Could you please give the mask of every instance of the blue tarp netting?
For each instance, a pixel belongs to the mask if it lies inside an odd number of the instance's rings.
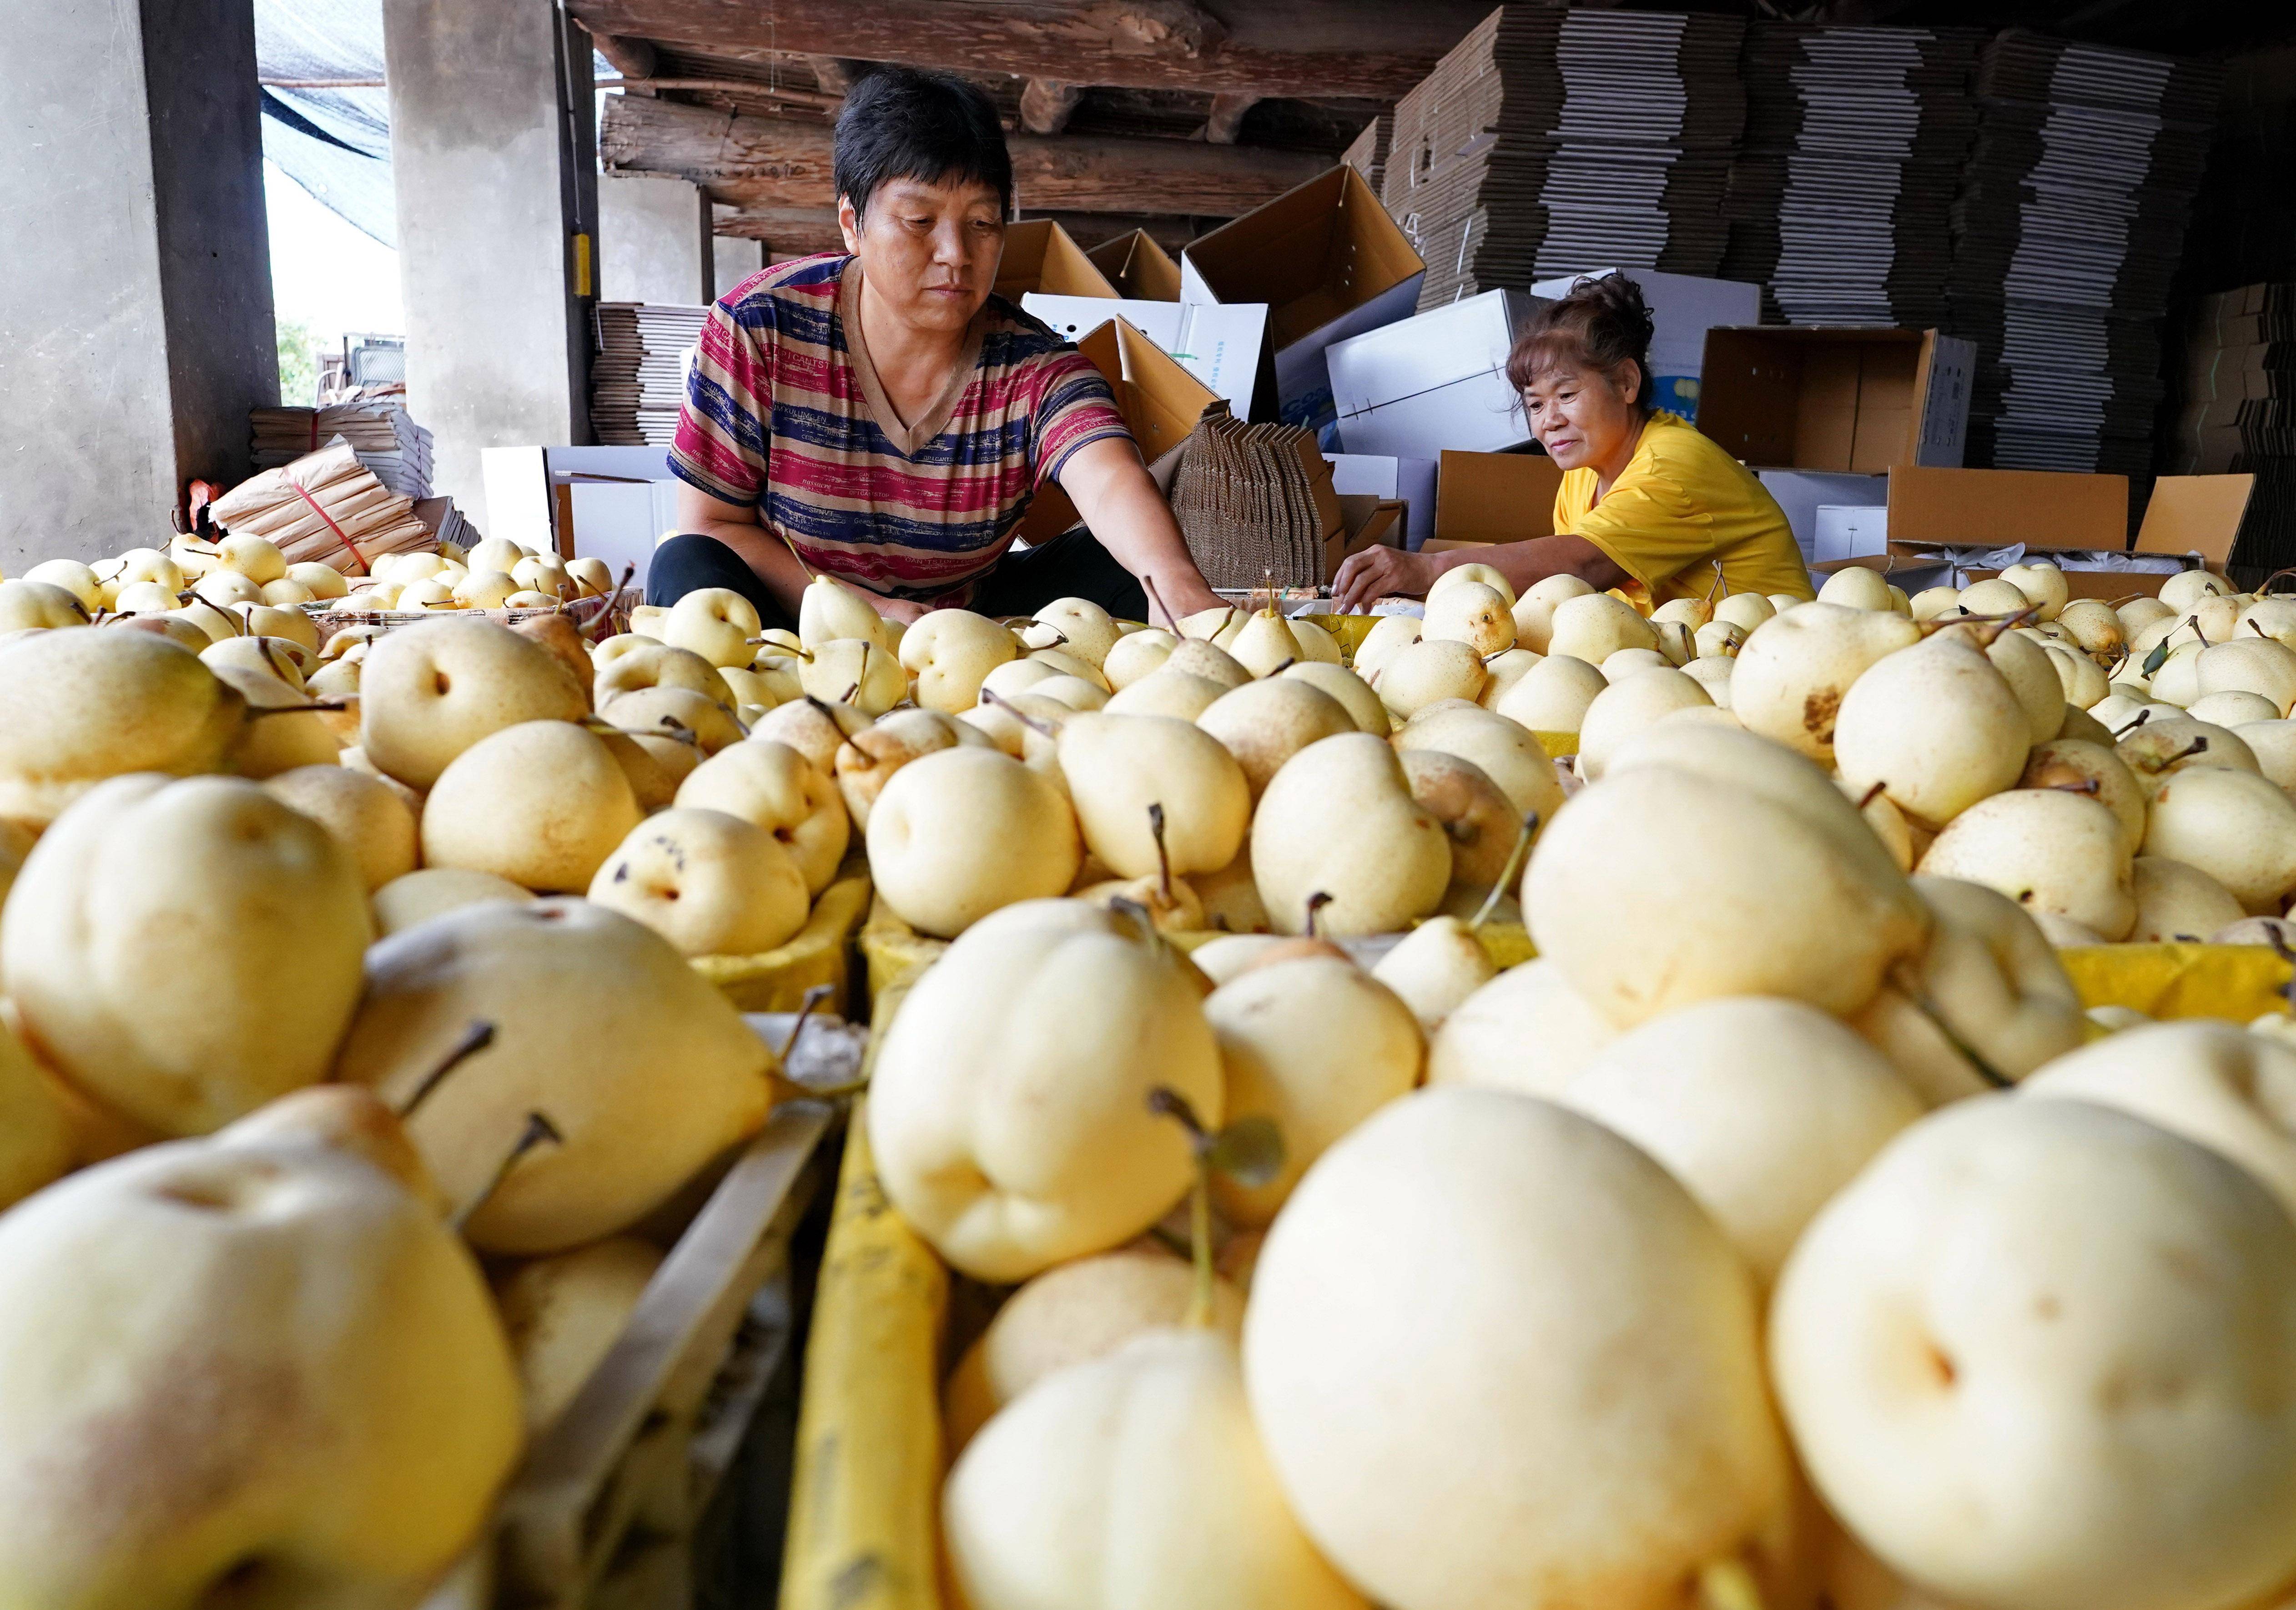
[[[390,160],[388,91],[381,87],[311,89],[266,83],[262,92],[264,154],[329,209],[385,246],[395,246],[395,202]],[[258,72],[264,80],[381,79],[385,70],[381,0],[254,0]]]

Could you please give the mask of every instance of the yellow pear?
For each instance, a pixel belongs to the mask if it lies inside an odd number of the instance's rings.
[[[1021,648],[1011,632],[997,622],[964,609],[934,610],[919,619],[902,636],[898,663],[915,678],[917,702],[925,709],[954,714],[970,708],[978,702],[980,686],[990,672],[1018,657]]]
[[[688,592],[673,604],[663,624],[662,638],[668,645],[692,651],[719,668],[747,667],[756,656],[752,641],[763,628],[756,607],[746,597],[728,588],[712,587]]]
[[[1227,1222],[1250,1228],[1269,1225],[1315,1159],[1381,1106],[1408,1093],[1418,1082],[1425,1048],[1416,1018],[1398,994],[1349,961],[1330,956],[1303,956],[1295,959],[1265,961],[1215,990],[1202,1003],[1225,1067],[1227,1121],[1259,1117],[1272,1121],[1283,1141],[1283,1162],[1271,1179],[1250,1186],[1215,1173],[1211,1184],[1213,1198]]]
[[[2230,730],[2180,714],[2152,717],[2141,725],[2120,729],[2115,746],[2117,753],[2143,785],[2152,787],[2160,779],[2185,769],[2229,768],[2260,774],[2261,768],[2253,752]]]
[[[319,646],[316,629],[308,615],[298,609],[276,607],[266,604],[243,607],[239,612],[248,636],[268,639],[283,639],[308,658],[310,663],[316,664]]]
[[[1620,768],[1574,797],[1540,834],[1523,884],[1523,902],[1540,955],[1553,958],[1592,1004],[1621,1028],[1708,998],[1741,994],[1777,995],[1839,1013],[1855,1012],[1871,999],[1889,968],[1920,945],[1929,921],[1920,901],[1846,800],[1820,779],[1806,809],[1663,763]]]
[[[1684,673],[1702,688],[1715,708],[1727,711],[1730,703],[1730,679],[1735,663],[1733,657],[1702,657],[1692,661],[1683,668]]]
[[[2202,696],[2232,692],[2245,692],[2263,697],[2277,707],[2272,719],[2286,718],[2296,701],[2296,650],[2263,635],[2244,635],[2205,647],[2194,661],[2195,676]]]
[[[226,570],[235,572],[259,585],[281,579],[286,574],[286,562],[279,548],[264,538],[250,535],[226,536],[218,545],[216,558]]]
[[[2042,646],[2022,632],[2004,630],[1997,625],[1961,625],[1946,627],[1928,641],[1957,640],[1982,653],[2012,690],[2027,718],[2030,743],[2044,743],[2059,735],[2067,699],[2065,686]]]
[[[1371,735],[1348,732],[1311,743],[1285,763],[1264,793],[1250,827],[1250,851],[1256,885],[1272,924],[1280,933],[1299,933],[1308,924],[1310,896],[1329,896],[1316,922],[1321,932],[1358,934],[1397,931],[1436,910],[1451,879],[1452,855],[1442,825],[1412,796],[1394,749]]]
[[[1292,617],[1286,622],[1300,647],[1301,661],[1341,666],[1343,658],[1338,641],[1331,633],[1313,620],[1304,617]]]
[[[396,1113],[365,1088],[332,1082],[307,1087],[275,1099],[215,1133],[210,1139],[219,1146],[284,1143],[314,1146],[365,1161],[404,1186],[436,1216],[446,1220],[451,1209]]]
[[[1476,702],[1485,709],[1496,711],[1505,693],[1545,657],[1525,649],[1510,648],[1488,658],[1485,662],[1486,683]]]
[[[1738,655],[1731,681],[1733,711],[1749,730],[1786,745],[1824,765],[1833,762],[1834,727],[1844,699],[1852,685],[1876,661],[1920,640],[1920,628],[1893,612],[1855,610],[1830,604],[1812,604],[1784,612],[1752,632]]]
[[[872,716],[883,713],[907,695],[907,681],[898,661],[876,643],[841,637],[813,645],[812,658],[803,662],[798,677],[803,690],[812,697],[849,703]]]
[[[1131,922],[1079,901],[1025,901],[974,923],[914,984],[879,1049],[864,1121],[887,1197],[954,1268],[984,1280],[1015,1282],[1066,1260],[1118,1245],[1159,1220],[1186,1192],[1193,1171],[1187,1138],[1177,1123],[1150,1110],[1149,1096],[1161,1087],[1185,1098],[1205,1125],[1219,1125],[1224,1112],[1219,1055],[1190,976],[1158,941],[1137,933]],[[904,768],[877,813],[906,781],[975,752],[958,750]]]
[[[1037,612],[1034,619],[1060,631],[1068,652],[1095,668],[1101,668],[1120,636],[1116,622],[1102,606],[1080,597],[1065,597],[1053,601]]]
[[[1579,728],[1578,772],[1590,781],[1600,777],[1611,752],[1668,714],[1692,708],[1712,708],[1712,702],[1700,684],[1680,670],[1651,668],[1612,682],[1587,705]]]
[[[1777,612],[1777,606],[1763,595],[1750,592],[1729,594],[1717,602],[1713,608],[1710,619],[1711,623],[1737,627],[1744,634],[1749,634]]]
[[[18,579],[0,581],[0,634],[39,628],[60,628],[88,624],[89,610],[71,590],[45,582]]]
[[[131,631],[43,632],[0,644],[0,817],[43,826],[99,782],[125,773],[157,772],[180,776],[217,770],[245,726],[246,700],[184,648],[151,634]]]
[[[1660,1162],[1707,1209],[1765,1287],[1771,1285],[1806,1225],[1893,1137],[1921,1117],[1924,1107],[1882,1055],[1837,1019],[1800,1003],[1759,996],[1709,1001],[1646,1023],[1606,1045],[1556,1098],[1633,1142]]]
[[[529,594],[538,595],[541,603],[529,604],[532,607],[551,607],[578,596],[579,590],[554,554],[532,554],[521,559],[510,571],[523,591],[516,598]],[[667,615],[662,625],[668,629]]]
[[[1158,628],[1149,628],[1122,636],[1109,650],[1101,669],[1117,694],[1157,670],[1178,645],[1179,639],[1170,633]]]
[[[1685,1584],[1756,1543],[1787,1502],[1790,1460],[1767,1401],[1753,1282],[1718,1228],[1661,1166],[1598,1124],[1550,1104],[1498,1092],[1448,1088],[1422,1092],[1386,1105],[1325,1154],[1292,1195],[1257,1261],[1244,1334],[1245,1377],[1254,1419],[1301,1525],[1349,1579],[1381,1603],[1417,1606],[1660,1605],[1687,1602]]]
[[[49,1064],[118,1111],[166,1134],[202,1134],[278,1095],[323,1078],[358,996],[359,957],[372,933],[365,889],[352,857],[326,830],[247,781],[139,776],[117,778],[94,790],[49,828],[23,866],[0,921],[0,984],[13,1000],[28,1043]]]
[[[1886,612],[1891,609],[1889,584],[1880,572],[1854,564],[1828,576],[1817,590],[1816,602],[1867,611]]]
[[[1481,584],[1499,594],[1505,608],[1511,611],[1517,602],[1516,592],[1502,573],[1493,566],[1479,563],[1468,563],[1452,567],[1441,572],[1431,585],[1425,596],[1430,600],[1452,587],[1469,584]]]
[[[1482,692],[1488,678],[1481,661],[1471,645],[1458,640],[1428,637],[1401,647],[1379,672],[1373,686],[1382,702],[1399,719],[1406,719],[1423,709],[1446,699],[1475,701]]]
[[[678,788],[703,760],[702,752],[696,743],[662,734],[633,734],[606,725],[603,720],[585,726],[599,741],[628,782],[641,815],[650,815],[672,804]]]
[[[2095,799],[2054,788],[2020,789],[1997,794],[1962,813],[1939,834],[1917,864],[1924,875],[1983,883],[2028,908],[2062,916],[2113,941],[2127,935],[2136,917],[2128,853],[2119,817]]]
[[[74,1161],[75,1146],[70,1117],[50,1084],[5,1023],[0,1023],[0,1212],[62,1176]]]
[[[923,932],[952,939],[1001,907],[1062,893],[1072,884],[1083,855],[1075,815],[1058,787],[1032,768],[996,751],[966,746],[928,754],[901,768],[883,787],[871,809],[866,838],[871,872],[878,892],[897,915]],[[1144,805],[1141,836],[1147,836]]]
[[[2253,693],[2235,690],[2202,695],[2186,707],[2186,712],[2194,719],[2232,729],[2280,719],[2280,711],[2272,700]]]
[[[751,737],[781,743],[797,751],[826,777],[833,774],[834,756],[849,738],[871,726],[873,719],[851,705],[800,696],[774,708],[752,727]]]
[[[1861,791],[1878,784],[1902,813],[1928,829],[1939,829],[1969,807],[2017,784],[2034,738],[2017,695],[1982,652],[1942,632],[1923,643],[1884,656],[1857,678],[1840,704],[1833,737],[1834,756],[1844,783]],[[2063,709],[2054,674],[2044,665],[2056,711]]]
[[[1962,589],[1958,601],[1964,610],[1972,614],[1991,616],[2020,613],[2031,608],[2031,602],[2015,584],[2005,579],[1997,577],[1976,582]]]
[[[316,1144],[283,1141],[157,1146],[85,1171],[11,1212],[0,1230],[0,1500],[11,1518],[0,1533],[0,1580],[21,1605],[196,1606],[223,1592],[249,1603],[412,1604],[475,1538],[521,1448],[517,1387],[501,1329],[472,1255],[418,1198],[370,1164]],[[131,1490],[118,1480],[122,1466],[139,1473]]]
[[[164,614],[179,607],[179,589],[171,590],[155,582],[131,582],[121,587],[113,601],[112,607],[121,614]],[[207,640],[201,633],[202,644]]]
[[[1157,716],[1193,721],[1233,689],[1225,684],[1184,670],[1160,670],[1132,682],[1101,707],[1108,715]],[[1248,687],[1255,685],[1248,681],[1241,686]]]
[[[1670,600],[1652,610],[1650,619],[1654,628],[1662,624],[1680,625],[1693,633],[1712,620],[1712,606],[1707,600],[1685,597]]]
[[[2160,856],[2138,855],[2132,862],[2132,890],[2137,913],[2127,943],[2212,942],[2220,931],[2244,919],[2242,904],[2215,878],[2188,864]]]
[[[1924,875],[1913,881],[1933,921],[1924,949],[1890,976],[1872,1002],[1851,1020],[1852,1026],[1884,1055],[1924,1103],[1937,1105],[1985,1092],[1992,1077],[2015,1080],[2084,1042],[2083,1002],[2046,937],[2023,908],[1990,887],[1951,878]]]
[[[1657,637],[1649,622],[1628,604],[1607,594],[1590,594],[1564,599],[1554,607],[1547,647],[1544,652],[1553,655],[1568,655],[1598,666],[1612,654],[1625,649],[1656,650]]]
[[[1216,735],[1190,723],[1162,717],[1080,714],[1061,727],[1058,760],[1086,847],[1119,876],[1138,877],[1166,871],[1175,875],[1216,870],[1234,858],[1251,819],[1251,791],[1243,768]],[[1161,845],[1151,822],[1151,807],[1161,808]]]
[[[1189,1264],[1148,1241],[1056,1267],[1024,1284],[1002,1307],[951,1373],[944,1392],[947,1442],[952,1453],[960,1451],[995,1414],[1037,1382],[1068,1367],[1103,1357],[1148,1329],[1180,1326],[1187,1318],[1195,1282]],[[1240,1339],[1244,1304],[1242,1294],[1228,1280],[1215,1278],[1212,1290],[1211,1327],[1232,1342]]]
[[[404,875],[374,891],[373,908],[378,935],[388,936],[462,907],[491,901],[525,904],[536,899],[532,892],[496,875],[458,868],[422,868]]]
[[[522,1263],[496,1283],[495,1294],[518,1370],[527,1431],[536,1436],[556,1421],[619,1339],[663,1260],[660,1251],[646,1241],[625,1235]]]
[[[1078,678],[1069,676],[1055,676],[1035,684],[1029,691],[1030,695],[1056,702],[1073,711],[1092,711],[1103,708],[1110,701],[1109,694],[1094,684]]]
[[[1672,669],[1673,665],[1665,655],[1655,649],[1623,648],[1606,657],[1598,666],[1607,683],[1621,680],[1627,676],[1644,669]]]
[[[804,648],[815,650],[833,640],[852,639],[882,646],[882,624],[876,607],[861,593],[824,574],[816,574],[800,598],[798,635]]]
[[[1008,699],[1019,695],[1040,682],[1052,679],[1063,673],[1053,665],[1032,658],[1013,661],[990,671],[980,685],[985,693],[994,693]]]
[[[1424,1034],[1432,1036],[1450,1014],[1497,975],[1488,955],[1468,924],[1452,916],[1438,916],[1427,919],[1406,934],[1373,968],[1373,977],[1396,992],[1416,1018]]]
[[[1398,752],[1413,799],[1435,817],[1450,845],[1453,886],[1474,891],[1477,900],[1508,876],[1514,853],[1523,835],[1524,821],[1496,783],[1474,763],[1441,751],[1404,749]]]
[[[1253,612],[1242,626],[1228,653],[1255,678],[1269,676],[1280,669],[1306,658],[1298,640],[1280,613],[1270,608]]]
[[[2285,1522],[2296,1502],[2296,1223],[2238,1166],[2166,1130],[2090,1103],[2018,1097],[1957,1103],[1909,1129],[1820,1213],[1790,1259],[1770,1310],[1772,1376],[1803,1465],[1829,1508],[1893,1570],[1956,1604],[2085,1606],[2101,1610],[2243,1603],[2296,1572],[2296,1537]]]
[[[1322,738],[1357,729],[1353,717],[1339,702],[1308,681],[1285,676],[1252,682],[1219,696],[1196,718],[1196,724],[1220,742],[1236,760],[1256,802],[1280,767],[1300,750]]]
[[[1177,634],[1185,639],[1209,640],[1224,632],[1232,632],[1239,624],[1243,612],[1228,605],[1220,605],[1193,612],[1177,622]]]
[[[473,1246],[495,1254],[559,1252],[622,1230],[651,1212],[712,1158],[758,1129],[769,1108],[771,1054],[729,1002],[652,929],[583,899],[469,905],[379,941],[366,957],[366,992],[337,1060],[337,1077],[372,1088],[401,1113],[425,1089],[406,1126],[447,1197],[470,1216],[464,1229]],[[491,1042],[454,1063],[452,1056],[480,1021],[495,1026]],[[526,1146],[537,1113],[556,1137]]]
[[[530,721],[496,732],[465,749],[446,769],[427,795],[420,829],[424,864],[489,872],[538,892],[578,892],[586,889],[598,868],[640,819],[636,796],[623,771],[596,736],[570,721]]]
[[[1503,791],[1519,816],[1536,812],[1542,826],[1562,809],[1563,795],[1554,766],[1530,732],[1510,719],[1476,708],[1444,706],[1423,711],[1396,733],[1391,741],[1398,751],[1423,749],[1452,754],[1475,764]]]
[[[1189,1327],[1147,1330],[1110,1353],[1062,1370],[996,1416],[967,1447],[943,1488],[942,1526],[952,1571],[974,1610],[1140,1610],[1148,1606],[1190,1606],[1201,1610],[1370,1610],[1315,1549],[1287,1506],[1254,1427],[1234,1342],[1212,1330]]]
[[[1352,669],[1368,682],[1374,681],[1392,658],[1405,647],[1421,640],[1423,621],[1416,616],[1390,615],[1378,618],[1353,653]]]
[[[1512,600],[1495,588],[1478,581],[1467,580],[1437,587],[1428,594],[1421,640],[1456,640],[1464,642],[1480,657],[1492,656],[1514,646],[1517,635],[1512,613]]]
[[[259,780],[298,767],[337,765],[341,748],[330,724],[330,712],[316,711],[309,696],[267,672],[226,663],[212,668],[219,679],[242,694],[250,713],[239,736],[226,753],[226,765],[240,776]],[[286,712],[257,718],[256,711]]]
[[[272,776],[263,784],[267,793],[327,829],[351,855],[370,893],[414,869],[418,856],[417,816],[390,786],[370,776],[336,764],[294,768]]]
[[[1188,880],[1202,909],[1202,926],[1206,929],[1240,934],[1262,933],[1271,925],[1264,904],[1260,899],[1247,844],[1226,867],[1212,872],[1197,874]]]
[[[2054,788],[2087,795],[2110,809],[2121,826],[2121,840],[2132,855],[2141,845],[2144,833],[2148,793],[2110,746],[2090,742],[2063,738],[2033,747],[2016,786],[2021,789]]]
[[[324,563],[305,562],[288,565],[283,579],[299,583],[308,591],[314,600],[335,599],[347,596],[348,585],[342,572]],[[152,578],[166,585],[169,579],[164,572]]]
[[[1597,667],[1573,657],[1550,654],[1528,670],[1498,702],[1496,712],[1531,732],[1578,733],[1594,700],[1609,686],[1607,680]]]
[[[2296,890],[2296,801],[2268,779],[2252,772],[2216,767],[2192,767],[2167,776],[2153,786],[2144,846],[2144,854],[2182,861],[2217,880],[2251,915],[2277,915]]]
[[[2181,571],[2167,579],[2160,589],[2157,601],[2173,612],[2188,612],[2209,596],[2229,596],[2234,590],[2224,577],[2204,570]]]
[[[2234,736],[2246,745],[2258,761],[2259,771],[2286,791],[2296,786],[2296,720],[2254,721],[2234,729]]]
[[[2102,701],[2110,690],[2104,671],[2087,654],[2051,644],[2046,650],[2051,666],[2057,673],[2064,704],[2084,711]],[[2060,718],[2059,732],[2062,735],[2063,718]]]
[[[419,790],[430,790],[455,758],[489,735],[531,721],[578,722],[588,711],[585,695],[550,652],[522,635],[488,620],[429,620],[395,631],[373,644],[362,671],[360,745],[378,769]]]
[[[2117,656],[2126,645],[2126,633],[2121,620],[2112,606],[2101,600],[2086,598],[2070,600],[2062,605],[2056,618],[2057,623],[2071,633],[2079,648],[2087,653],[2108,657]]]
[[[1554,609],[1566,599],[1594,594],[1595,588],[1576,575],[1560,574],[1542,579],[1520,595],[1511,612],[1515,624],[1517,644],[1542,654],[1551,653],[1550,645]]]
[[[192,588],[198,598],[218,608],[228,610],[238,605],[262,602],[262,585],[242,573],[229,569],[217,569],[200,578]],[[438,588],[439,597],[447,596],[441,584],[416,581],[400,593],[404,607],[420,607],[431,600],[428,589]]]
[[[128,549],[117,557],[109,580],[121,586],[145,581],[156,583],[172,591],[182,591],[184,577],[182,569],[174,559],[162,550],[145,546]],[[324,566],[289,567],[288,577],[310,583],[310,577],[297,574],[299,570],[326,569],[340,582],[340,573]]]
[[[600,720],[627,732],[673,737],[696,745],[705,754],[715,754],[748,735],[728,706],[685,687],[658,686],[617,694],[602,702],[597,713]]]
[[[2057,620],[2070,600],[2069,584],[2062,570],[2053,563],[2043,561],[2013,565],[2003,571],[1998,579],[2015,587],[2027,601],[2038,607],[2038,619],[2046,621]]]
[[[29,828],[0,817],[0,906],[4,906],[13,883],[36,841],[34,833]]]
[[[597,869],[587,891],[591,901],[636,919],[661,934],[684,956],[754,956],[782,945],[804,926],[808,913],[806,883],[793,855],[765,830],[741,817],[715,810],[673,808],[640,822]]]
[[[1392,729],[1392,718],[1370,686],[1354,671],[1332,662],[1303,661],[1283,671],[1282,677],[1308,684],[1339,702],[1346,710],[1357,730],[1385,737]]]
[[[931,710],[894,711],[847,741],[838,751],[832,768],[838,790],[855,826],[865,831],[870,808],[884,784],[900,768],[924,755],[966,743],[991,747],[990,739],[977,727]]]

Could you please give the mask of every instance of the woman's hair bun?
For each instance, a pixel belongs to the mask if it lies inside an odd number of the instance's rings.
[[[1556,364],[1606,371],[1632,360],[1641,374],[1634,404],[1647,410],[1653,407],[1648,354],[1655,324],[1637,283],[1624,272],[1577,279],[1563,296],[1536,308],[1510,350],[1507,374],[1517,393],[1526,390],[1538,375]]]

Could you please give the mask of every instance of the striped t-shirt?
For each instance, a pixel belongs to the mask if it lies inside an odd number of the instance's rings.
[[[972,323],[964,357],[947,392],[914,427],[902,427],[857,335],[860,271],[854,257],[831,254],[778,264],[748,278],[709,310],[668,460],[674,473],[713,497],[757,508],[760,522],[809,566],[888,595],[939,606],[961,604],[1010,542],[1035,492],[1080,446],[1129,433],[1106,381],[1085,357],[1029,316],[993,294]]]

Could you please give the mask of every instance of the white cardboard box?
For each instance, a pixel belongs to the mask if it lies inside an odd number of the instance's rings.
[[[1237,418],[1252,419],[1255,402],[1272,413],[1274,399],[1257,396],[1269,313],[1266,304],[1207,304],[1061,296],[1029,292],[1021,299],[1023,308],[1072,342],[1113,317],[1123,317],[1171,355],[1216,394],[1228,400]]]
[[[1524,445],[1531,433],[1505,371],[1508,350],[1536,301],[1521,293],[1496,289],[1331,345],[1326,351],[1341,444],[1347,454],[1436,459],[1444,450],[1497,452]]]
[[[488,522],[480,529],[546,552],[555,548],[572,556],[602,558],[618,579],[625,563],[636,567],[632,587],[643,592],[651,555],[661,534],[675,529],[677,480],[669,470],[663,447],[486,448],[481,454]],[[564,513],[570,520],[570,533],[560,533],[560,489],[565,490]]]
[[[1652,315],[1654,332],[1650,356],[1656,405],[1695,422],[1706,333],[1710,327],[1755,324],[1760,321],[1760,285],[1632,268],[1625,271],[1638,285]],[[1536,296],[1555,300],[1565,294],[1577,279],[1621,272],[1613,268],[1594,268],[1537,282],[1529,288]]]
[[[1406,505],[1406,546],[1415,551],[1434,529],[1438,464],[1435,459],[1328,453],[1324,456],[1332,467],[1334,491],[1341,496],[1365,495],[1403,502]]]
[[[1888,476],[1789,470],[1759,470],[1755,474],[1783,510],[1807,562],[1815,563],[1824,557],[1817,553],[1817,514],[1821,505],[1871,506],[1886,503]]]
[[[1835,560],[1878,556],[1887,554],[1887,505],[1874,506],[1827,504],[1816,508],[1815,561],[1821,563]]]

